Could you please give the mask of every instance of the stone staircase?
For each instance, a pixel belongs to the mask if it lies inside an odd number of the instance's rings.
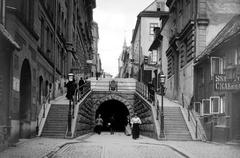
[[[67,104],[52,104],[50,110],[48,114],[47,119],[43,128],[43,130],[41,136],[44,137],[62,138],[64,138],[66,133],[67,128],[68,114],[68,109],[69,105]]]
[[[165,132],[166,140],[192,140],[192,138],[189,131],[180,108],[181,107],[164,107],[164,128]]]

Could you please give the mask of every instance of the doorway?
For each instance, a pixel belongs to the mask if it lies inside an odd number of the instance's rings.
[[[20,98],[19,117],[20,124],[19,129],[19,138],[28,138],[30,135],[30,129],[31,111],[31,73],[29,61],[26,59],[25,59],[22,66],[21,70],[20,83]]]
[[[103,126],[102,131],[109,131],[109,128],[107,124],[110,122],[110,119],[113,115],[114,119],[114,124],[113,122],[114,131],[119,132],[124,132],[126,124],[127,124],[127,117],[129,114],[129,112],[127,108],[122,102],[115,100],[110,100],[103,102],[99,107],[96,112],[96,116],[95,116],[97,119],[98,114],[101,114],[103,121]]]
[[[235,93],[233,94],[232,105],[232,122],[231,120],[232,124],[231,126],[232,130],[232,139],[239,140],[240,140],[240,114],[239,116],[240,112],[240,92]]]

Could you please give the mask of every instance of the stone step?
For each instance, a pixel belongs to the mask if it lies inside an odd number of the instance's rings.
[[[184,119],[181,111],[179,107],[166,107],[164,110],[164,127],[167,140],[190,140],[192,139],[188,129],[186,123]]]
[[[65,134],[54,134],[56,133],[48,134],[44,134],[44,133],[40,136],[45,137],[58,138],[64,138],[65,136]]]
[[[50,129],[48,130],[41,132],[46,134],[50,133],[59,134],[65,134],[66,130],[66,129],[59,130],[55,130],[51,129],[50,131]]]
[[[58,130],[56,129],[61,129],[66,127],[67,125],[68,124],[62,125],[56,125],[54,126],[50,124],[45,124],[47,125],[43,128],[46,129],[52,128]]]
[[[170,130],[168,129],[164,131],[168,134],[172,133],[171,134],[173,133],[182,134],[189,134],[189,131],[187,130]]]
[[[59,121],[64,120],[68,120],[68,117],[56,117],[50,116],[52,117],[48,117],[47,120],[52,121],[56,121],[54,120]]]
[[[67,105],[59,105],[53,104],[51,107],[47,117],[47,119],[43,129],[42,136],[46,137],[59,138],[64,138],[66,132],[67,126],[68,114],[68,110],[69,106]]]

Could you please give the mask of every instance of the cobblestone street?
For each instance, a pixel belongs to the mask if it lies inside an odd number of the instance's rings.
[[[16,147],[12,147],[0,153],[0,158],[40,158],[44,157],[65,158],[121,158],[130,158],[134,157],[143,158],[179,158],[183,157],[200,158],[239,158],[240,152],[240,146],[236,145],[228,145],[213,143],[207,143],[195,141],[160,141],[149,138],[142,136],[139,139],[135,140],[128,136],[126,136],[122,133],[115,133],[113,136],[105,132],[100,135],[88,135],[71,140],[62,139],[36,138],[28,140],[18,143]]]

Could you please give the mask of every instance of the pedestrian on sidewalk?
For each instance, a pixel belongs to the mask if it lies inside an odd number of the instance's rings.
[[[127,123],[125,127],[125,133],[128,137],[129,136],[132,134],[131,129],[131,122],[129,114],[127,117]]]
[[[132,133],[132,138],[135,139],[139,138],[140,130],[139,125],[142,123],[140,119],[137,115],[138,114],[134,113],[134,117],[131,119]]]
[[[108,125],[109,125],[110,133],[112,136],[114,133],[114,126],[115,120],[114,116],[111,116],[110,119],[110,121]]]
[[[101,114],[99,114],[96,120],[96,128],[95,126],[96,134],[97,132],[100,136],[102,128],[103,124],[103,119],[101,118]]]

